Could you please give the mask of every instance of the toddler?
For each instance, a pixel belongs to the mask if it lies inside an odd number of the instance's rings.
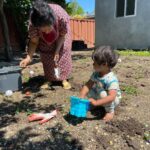
[[[94,71],[90,79],[86,84],[81,90],[80,93],[80,97],[85,99],[86,95],[93,106],[104,106],[106,113],[103,119],[106,121],[110,121],[113,118],[114,114],[115,107],[119,104],[121,97],[121,92],[119,87],[119,83],[117,78],[115,74],[112,72],[112,68],[117,64],[118,60],[118,56],[113,49],[109,46],[103,46],[96,48],[92,56],[93,61],[93,65]]]

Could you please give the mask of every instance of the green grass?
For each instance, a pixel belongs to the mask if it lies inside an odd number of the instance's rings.
[[[144,140],[149,141],[150,141],[150,131],[148,131],[144,133]]]
[[[121,87],[121,91],[122,91],[129,95],[136,95],[137,93],[137,89],[135,87],[128,85],[122,85]]]
[[[30,109],[22,109],[18,107],[17,108],[15,112],[15,114],[19,114],[21,112],[25,112],[27,116],[28,115],[29,115],[33,113],[34,112]]]
[[[128,50],[120,50],[122,51],[118,50],[116,51],[122,56],[150,56],[150,51],[145,51],[147,50],[142,51],[138,51]]]
[[[23,80],[22,78],[23,82],[29,82],[30,78],[31,77],[25,76],[23,76]]]

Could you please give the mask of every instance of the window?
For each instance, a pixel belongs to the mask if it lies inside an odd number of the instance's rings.
[[[127,17],[129,15],[134,15],[135,13],[135,0],[127,0],[126,7],[126,13]]]
[[[135,12],[136,0],[116,0],[116,17],[122,17],[135,15]]]
[[[117,10],[116,17],[123,17],[124,15],[125,1],[126,0],[117,0]]]

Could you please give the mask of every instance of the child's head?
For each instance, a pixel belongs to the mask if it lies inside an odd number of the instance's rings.
[[[94,69],[98,72],[102,72],[106,70],[106,69],[109,70],[114,67],[117,63],[118,59],[118,54],[116,53],[115,52],[110,46],[99,46],[101,47],[97,47],[93,53],[92,58],[94,62],[93,67],[94,65]]]

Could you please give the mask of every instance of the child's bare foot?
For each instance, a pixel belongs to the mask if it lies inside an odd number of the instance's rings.
[[[107,122],[113,119],[114,113],[112,112],[108,113],[107,112],[103,118],[103,120]]]

